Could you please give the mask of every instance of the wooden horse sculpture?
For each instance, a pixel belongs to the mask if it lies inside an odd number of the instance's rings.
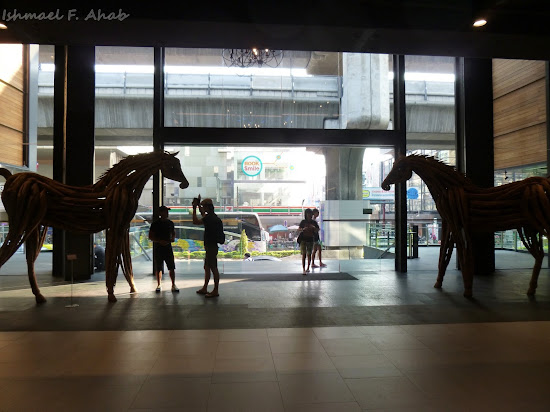
[[[38,304],[46,301],[38,288],[34,271],[34,263],[42,247],[48,226],[78,233],[91,234],[106,229],[106,284],[109,302],[116,302],[114,290],[119,265],[130,286],[130,291],[135,292],[129,243],[129,231],[130,223],[135,214],[143,188],[151,176],[160,170],[164,177],[180,182],[180,188],[186,188],[189,184],[181,169],[180,163],[175,154],[164,152],[151,152],[127,157],[104,173],[94,185],[79,187],[65,185],[35,173],[20,173],[12,175],[8,170],[0,168],[0,174],[7,180],[1,197],[8,215],[9,232],[0,250],[0,267],[11,257],[22,244],[26,244],[26,256],[30,286]]]
[[[455,242],[464,284],[464,296],[471,297],[474,271],[474,263],[471,237],[472,233],[489,233],[511,229],[517,230],[524,245],[535,259],[535,263],[527,295],[535,295],[538,278],[544,256],[542,236],[550,236],[550,180],[542,177],[533,177],[493,188],[481,188],[475,185],[466,177],[453,168],[431,157],[420,155],[410,155],[398,158],[392,169],[382,184],[382,189],[389,190],[391,184],[404,182],[411,177],[413,171],[425,182],[436,204],[437,209],[442,218],[442,233],[437,280],[434,287],[441,288],[446,269],[450,260]]]

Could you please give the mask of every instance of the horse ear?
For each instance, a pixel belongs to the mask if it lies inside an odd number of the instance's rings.
[[[179,154],[179,151],[174,153],[171,155],[175,157]]]

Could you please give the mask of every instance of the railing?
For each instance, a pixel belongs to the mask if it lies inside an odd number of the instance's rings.
[[[289,77],[281,77],[250,75],[239,76],[235,75],[187,74],[165,74],[165,93],[167,97],[204,96],[220,97],[219,93],[223,90],[225,98],[229,95],[244,96],[272,97],[273,92],[278,93],[279,97],[283,96],[289,99],[300,98],[317,98],[325,100],[340,99],[341,88],[339,86],[341,76]],[[123,95],[140,96],[147,95],[152,96],[154,83],[152,73],[96,73],[96,95]],[[54,72],[40,71],[38,79],[39,94],[53,94],[54,82]]]
[[[371,223],[369,229],[369,235],[367,241],[367,246],[373,247],[378,249],[385,250],[394,246],[395,242],[395,229],[393,223]],[[516,229],[511,230],[494,232],[494,240],[495,244],[494,248],[497,250],[510,250],[514,251],[527,252],[527,250],[523,244]],[[434,231],[433,222],[414,225],[419,227],[419,237],[418,242],[419,246],[440,246],[441,227],[439,222],[438,226]],[[548,239],[543,236],[543,245],[545,250],[548,250]],[[411,236],[407,236],[408,247],[410,243]]]
[[[527,252],[527,250],[523,244],[517,231],[518,230],[512,230],[498,232],[495,232],[495,249],[510,250],[525,252]],[[544,250],[548,251],[548,239],[544,236],[542,237]]]

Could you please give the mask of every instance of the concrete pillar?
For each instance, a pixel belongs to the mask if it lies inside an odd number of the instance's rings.
[[[327,167],[326,178],[326,200],[362,200],[362,168],[364,148],[346,147],[329,147],[322,150],[324,154]]]
[[[390,119],[389,80],[388,59],[387,55],[356,53],[342,53],[343,75],[343,92],[341,100],[341,115],[339,125],[341,129],[387,129]],[[323,149],[327,165],[326,194],[326,200],[362,200],[362,167],[364,148],[336,147]],[[325,128],[335,128],[335,120],[325,121]]]
[[[388,59],[387,55],[356,53],[343,53],[343,91],[341,105],[341,129],[356,129],[383,130],[387,129],[390,118],[389,86],[388,77]]]

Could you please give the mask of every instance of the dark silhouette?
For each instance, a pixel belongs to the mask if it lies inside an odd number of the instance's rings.
[[[208,298],[218,297],[219,293],[218,289],[219,285],[219,273],[217,265],[218,244],[221,240],[220,235],[223,231],[223,223],[215,213],[213,203],[211,199],[204,199],[201,203],[201,198],[199,194],[198,198],[193,198],[193,223],[197,225],[204,225],[204,244],[205,252],[204,271],[205,273],[204,286],[195,293],[206,295],[204,296]],[[214,279],[214,287],[210,293],[207,289],[212,272]],[[196,212],[198,208],[202,218],[198,217]]]
[[[299,237],[299,241],[302,258],[303,275],[306,275],[310,270],[311,259],[313,250],[313,246],[316,234],[318,234],[319,228],[318,224],[313,218],[313,211],[309,208],[304,211],[304,218],[301,222],[298,229],[300,233]],[[308,259],[307,270],[305,264],[306,254]]]
[[[170,208],[162,205],[159,209],[159,214],[160,218],[151,224],[149,232],[149,239],[153,241],[154,251],[154,268],[157,280],[157,285],[156,292],[161,292],[161,286],[162,274],[164,271],[164,263],[166,263],[172,283],[172,292],[180,292],[175,283],[175,264],[173,251],[171,243],[175,241],[175,231],[173,222],[168,217]]]
[[[313,268],[322,267],[326,267],[327,265],[322,262],[322,242],[320,238],[320,228],[315,234],[314,238],[313,251],[311,263],[311,267]],[[319,211],[316,207],[314,210],[313,208],[313,218],[316,222],[316,220],[319,215]],[[319,266],[315,264],[315,258],[316,252],[318,252],[319,260]]]
[[[94,247],[93,251],[94,255],[94,265],[95,271],[104,271],[105,269],[105,249],[101,246],[95,243],[94,242]]]

